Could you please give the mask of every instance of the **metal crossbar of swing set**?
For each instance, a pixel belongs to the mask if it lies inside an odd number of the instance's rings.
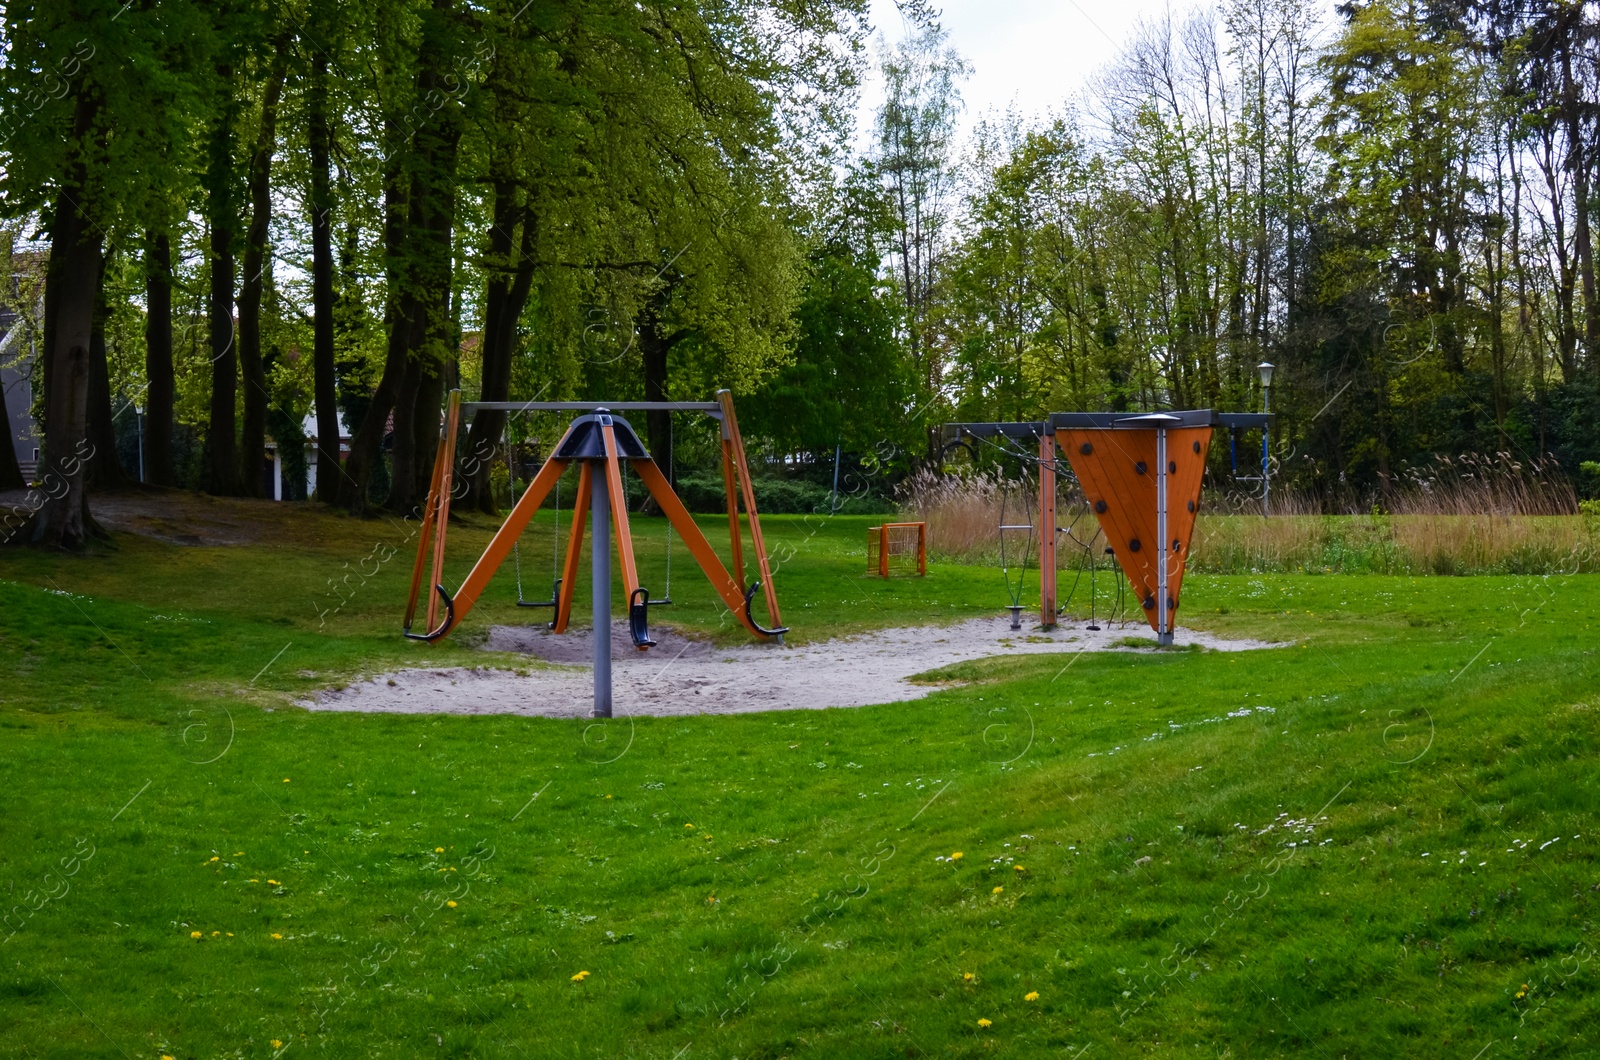
[[[479,411],[529,412],[564,411],[609,411],[613,412],[636,411],[692,411],[701,412],[719,420],[723,418],[722,406],[717,402],[649,401],[618,402],[574,401],[539,402],[493,401],[464,402],[460,406],[462,414],[469,415]]]
[[[1276,421],[1276,413],[1229,413],[1212,410],[1185,410],[1170,413],[1053,413],[1045,420],[1009,422],[961,422],[944,424],[942,428],[946,435],[958,439],[965,436],[984,438],[1036,439],[1043,435],[1065,429],[1101,429],[1119,427],[1155,426],[1156,422],[1146,417],[1158,416],[1163,418],[1160,425],[1173,428],[1207,426],[1216,426],[1234,429],[1257,429],[1271,426]]]

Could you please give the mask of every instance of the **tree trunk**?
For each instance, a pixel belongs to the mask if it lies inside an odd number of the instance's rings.
[[[280,40],[275,61],[264,91],[260,123],[248,170],[248,187],[252,212],[246,234],[238,309],[240,367],[244,388],[240,446],[240,484],[243,495],[257,497],[264,495],[263,468],[267,411],[270,401],[261,349],[260,315],[265,273],[268,269],[267,242],[271,215],[270,182],[278,105],[286,72],[287,41]]]
[[[389,413],[393,410],[405,375],[408,345],[408,301],[404,295],[409,269],[406,259],[410,185],[401,163],[399,121],[390,119],[385,130],[391,147],[385,175],[385,209],[384,232],[387,287],[385,313],[385,325],[388,337],[384,370],[360,425],[355,427],[343,475],[339,478],[338,503],[355,514],[366,511],[366,494],[373,466],[379,461]]]
[[[318,439],[316,475],[318,499],[329,502],[337,499],[342,471],[335,366],[335,343],[333,257],[331,242],[332,202],[330,170],[332,135],[328,108],[328,72],[326,54],[319,49],[313,57],[312,75],[308,95],[308,133],[311,174],[310,203],[312,218],[314,343],[314,390]]]
[[[233,238],[236,215],[232,184],[232,128],[235,109],[230,98],[212,132],[207,184],[210,257],[209,323],[211,362],[211,390],[207,442],[207,490],[215,495],[238,495],[239,491],[235,412],[238,376],[238,359],[233,311],[235,272]],[[231,71],[223,67],[218,76],[231,85]]]
[[[1563,85],[1562,108],[1567,134],[1567,151],[1566,166],[1573,179],[1574,223],[1574,248],[1585,304],[1583,336],[1591,370],[1600,372],[1600,300],[1597,295],[1591,236],[1590,176],[1593,168],[1591,150],[1584,135],[1583,111],[1593,105],[1583,101],[1572,70],[1572,52],[1576,37],[1568,37],[1562,46],[1561,55]],[[1568,9],[1574,13],[1573,21],[1580,21],[1585,4]]]
[[[176,486],[172,447],[175,383],[172,334],[172,289],[170,241],[166,232],[152,232],[147,235],[146,258],[146,412],[144,428],[144,477],[146,482],[162,486]]]
[[[93,450],[89,463],[86,487],[98,491],[126,488],[131,478],[122,465],[118,451],[104,327],[107,310],[104,286],[105,260],[102,256],[96,279],[95,307],[89,346],[89,375],[87,401],[88,423],[88,438]]]
[[[644,397],[646,401],[669,401],[669,355],[672,347],[681,335],[669,338],[660,334],[657,313],[657,302],[654,298],[641,317],[639,325],[639,340],[643,363]],[[651,454],[659,468],[670,469],[673,465],[671,419],[671,412],[651,410],[645,413],[647,443]]]
[[[450,46],[460,32],[454,0],[434,0],[421,38],[415,98],[440,101],[408,137],[399,117],[391,117],[385,125],[393,160],[386,176],[386,252],[390,277],[387,316],[389,343],[384,372],[369,411],[353,442],[340,495],[352,510],[364,509],[366,479],[379,456],[388,412],[394,411],[393,475],[388,508],[407,514],[426,492],[429,468],[417,453],[418,423],[431,422],[435,437],[444,367],[459,356],[451,317],[453,220],[456,203],[456,167],[465,114],[450,89]]]
[[[91,527],[85,490],[85,474],[92,452],[87,438],[90,347],[97,282],[101,267],[101,229],[79,213],[79,205],[85,198],[81,166],[77,166],[57,198],[47,277],[47,327],[49,340],[46,351],[45,438],[39,476],[46,499],[37,514],[30,540],[36,544],[79,549],[86,544]],[[75,124],[81,137],[92,123],[95,104],[80,94]]]
[[[510,378],[516,343],[517,324],[530,292],[533,272],[533,221],[527,210],[515,206],[515,185],[500,181],[496,189],[495,223],[490,233],[490,274],[486,290],[485,326],[481,346],[483,401],[509,401]],[[463,481],[468,485],[465,506],[494,515],[498,508],[489,485],[489,470],[507,421],[507,413],[486,410],[475,414],[464,451]],[[522,227],[518,257],[512,258],[513,236],[520,214]]]

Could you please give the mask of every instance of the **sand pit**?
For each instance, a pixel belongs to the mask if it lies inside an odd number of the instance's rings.
[[[632,647],[622,622],[613,627],[614,714],[677,715],[850,707],[918,699],[937,687],[909,682],[908,677],[960,662],[992,656],[1054,653],[1066,660],[1077,651],[1139,651],[1115,643],[1131,636],[1153,637],[1147,627],[1126,625],[1089,632],[1079,621],[1052,631],[1009,630],[1009,617],[972,619],[952,626],[898,628],[794,647],[759,643],[720,648],[704,640],[686,638],[665,627],[653,631],[660,644],[643,654]],[[412,713],[511,714],[564,718],[588,717],[591,709],[590,630],[551,635],[541,627],[494,627],[485,646],[488,650],[520,652],[556,666],[524,675],[504,669],[414,669],[385,674],[324,693],[300,705],[313,710]],[[1260,641],[1222,639],[1202,632],[1178,629],[1175,642],[1228,652],[1282,646]]]

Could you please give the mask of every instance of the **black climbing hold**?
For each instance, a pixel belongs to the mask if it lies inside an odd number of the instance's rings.
[[[1080,453],[1083,455],[1090,455],[1093,451],[1093,447],[1091,443],[1085,442],[1080,447]]]
[[[1167,607],[1169,611],[1174,611],[1176,607],[1175,599],[1169,596],[1167,602]]]
[[[1195,441],[1192,445],[1193,452],[1197,454],[1201,453],[1201,442]]]
[[[1135,469],[1138,474],[1142,475],[1147,472],[1147,466],[1145,462],[1141,461],[1135,464]]]
[[[1169,473],[1177,473],[1177,466],[1174,460],[1169,463]]]
[[[1107,503],[1103,500],[1098,500],[1094,502],[1094,509],[1096,513],[1104,514],[1107,510]]]
[[[1142,546],[1139,539],[1130,539],[1129,546],[1130,551],[1137,553],[1141,550]]]
[[[1181,550],[1181,541],[1178,539],[1174,539],[1172,545],[1172,551],[1177,552]]]
[[[1196,512],[1196,506],[1195,501],[1191,500],[1187,502],[1187,510],[1191,513]]]
[[[1147,596],[1143,602],[1143,608],[1146,610],[1153,610],[1155,606],[1155,601],[1153,596]]]

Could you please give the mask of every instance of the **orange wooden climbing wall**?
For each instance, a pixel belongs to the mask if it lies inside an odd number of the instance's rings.
[[[1161,551],[1157,537],[1157,431],[1152,428],[1113,428],[1105,429],[1057,429],[1057,442],[1065,453],[1106,538],[1107,545],[1112,548],[1151,627],[1159,632],[1157,590]],[[1172,553],[1168,571],[1168,593],[1174,618],[1181,599],[1181,585],[1197,511],[1212,428],[1208,426],[1167,429],[1168,531]]]

